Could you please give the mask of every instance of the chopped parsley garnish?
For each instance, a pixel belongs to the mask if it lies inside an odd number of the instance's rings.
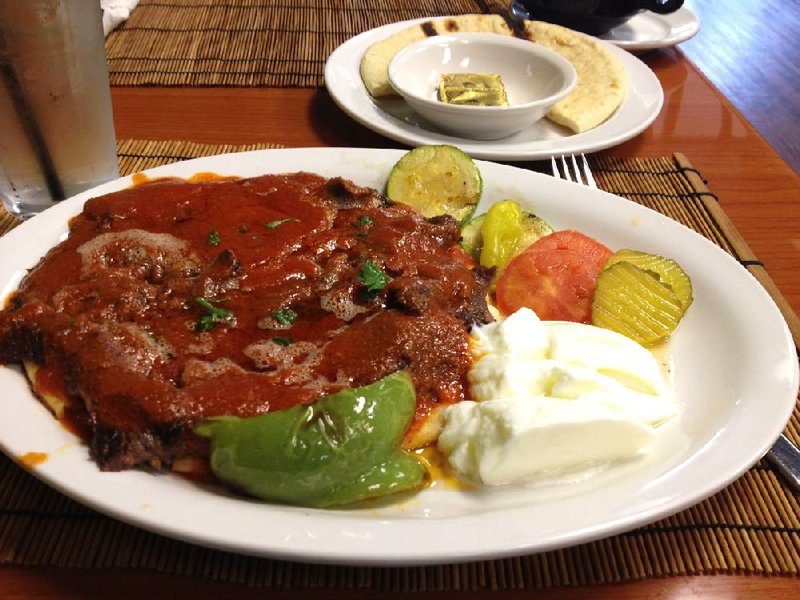
[[[357,219],[353,224],[354,227],[359,230],[356,235],[360,238],[367,237],[369,229],[371,228],[375,220],[373,216],[367,215],[363,215]]]
[[[220,323],[232,323],[234,320],[234,314],[230,311],[216,306],[203,297],[196,297],[195,300],[205,311],[194,327],[195,331],[207,332]]]
[[[276,310],[271,312],[271,316],[281,325],[286,326],[290,325],[296,320],[298,316],[296,312],[290,309],[282,309],[280,310]]]
[[[285,223],[290,222],[299,222],[299,219],[293,218],[287,218],[283,219],[277,220],[264,224],[267,229],[274,229]]]
[[[359,278],[365,287],[369,295],[373,296],[385,288],[390,278],[387,274],[371,261],[366,261],[358,273]]]
[[[288,337],[273,337],[272,340],[275,344],[282,346],[286,346],[291,345],[293,341],[292,338]]]
[[[357,228],[362,228],[367,227],[373,224],[375,220],[373,216],[367,215],[363,215],[353,224]]]
[[[220,236],[216,229],[212,229],[209,234],[207,240],[207,245],[216,245],[220,244],[221,240]]]

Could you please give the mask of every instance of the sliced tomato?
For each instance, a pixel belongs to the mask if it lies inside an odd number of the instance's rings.
[[[597,265],[598,270],[603,266],[613,253],[610,249],[595,239],[578,231],[572,230],[560,230],[545,236],[539,239],[528,247],[527,250],[532,250],[566,249],[578,252],[585,256],[587,261],[593,264]]]
[[[576,231],[564,230],[546,236],[537,241],[510,262],[497,282],[496,297],[498,307],[506,316],[523,307],[531,308],[542,320],[560,320],[591,323],[591,303],[600,271],[613,252],[589,236]]]

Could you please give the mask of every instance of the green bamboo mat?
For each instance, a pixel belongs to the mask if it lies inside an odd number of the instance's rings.
[[[354,35],[385,24],[416,18],[458,14],[494,13],[507,14],[508,0],[294,0],[141,0],[129,19],[106,37],[106,48],[111,84],[117,86],[234,86],[315,87],[323,85],[323,70],[326,59],[335,48]]]
[[[323,566],[250,557],[212,550],[152,534],[101,515],[48,488],[5,457],[0,457],[0,565],[59,567],[85,569],[113,568],[145,570],[241,584],[272,590],[303,589],[327,589],[406,592],[443,591],[507,590],[619,582],[656,577],[724,573],[800,575],[800,498],[791,492],[769,462],[761,461],[731,485],[705,501],[671,517],[621,535],[569,548],[533,555],[460,564],[397,568]],[[589,158],[599,186],[659,211],[696,230],[744,262],[755,260],[714,197],[683,155],[676,155],[652,159]],[[122,173],[129,173],[168,162],[224,152],[274,147],[270,145],[218,146],[178,142],[123,140],[118,148]],[[753,263],[750,267],[779,303],[783,301],[762,266]],[[796,443],[800,442],[800,402],[785,432]],[[798,341],[796,318],[789,320]]]

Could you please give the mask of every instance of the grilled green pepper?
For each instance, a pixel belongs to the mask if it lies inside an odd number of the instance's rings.
[[[226,416],[210,418],[195,426],[197,434],[211,438],[211,469],[220,480],[246,493],[265,500],[315,507],[341,505],[419,487],[425,483],[427,472],[418,460],[400,448],[399,444],[414,414],[416,402],[414,388],[408,373],[398,372],[367,386],[347,389],[325,397],[310,405],[303,405],[250,418]]]

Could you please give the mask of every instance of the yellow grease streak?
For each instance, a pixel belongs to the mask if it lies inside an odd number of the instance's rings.
[[[422,462],[428,471],[431,479],[431,487],[438,487],[450,490],[466,491],[475,489],[475,485],[463,481],[454,476],[447,465],[446,457],[434,446],[429,446],[416,451],[415,453]]]
[[[35,452],[28,452],[20,457],[20,463],[25,467],[30,469],[35,467],[45,462],[49,457],[47,453]]]

